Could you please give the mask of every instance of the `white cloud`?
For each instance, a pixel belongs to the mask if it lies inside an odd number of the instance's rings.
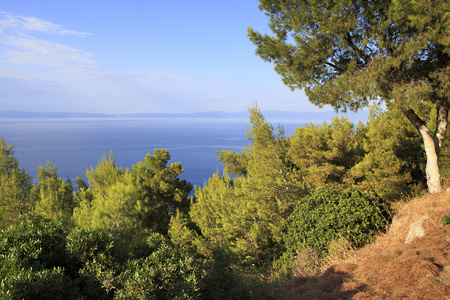
[[[49,21],[33,17],[28,17],[16,15],[8,12],[0,12],[0,32],[2,33],[8,30],[30,31],[34,31],[43,32],[48,34],[65,35],[74,35],[78,36],[83,37],[90,35],[90,33],[68,30],[63,28],[59,25],[53,23]]]
[[[27,108],[42,111],[87,111],[91,110],[109,112],[166,111],[177,111],[184,112],[189,108],[194,108],[194,101],[216,99],[218,93],[208,86],[217,79],[201,80],[184,75],[168,72],[153,72],[145,70],[113,70],[104,68],[96,61],[93,53],[46,40],[33,35],[39,33],[80,36],[86,36],[86,33],[67,30],[56,24],[36,18],[20,16],[0,11],[0,109],[21,109]],[[219,95],[220,100],[224,97]]]
[[[65,68],[77,65],[88,65],[92,66],[97,64],[93,58],[94,55],[85,51],[34,37],[33,34],[37,32],[56,35],[70,35],[80,37],[84,37],[90,34],[66,29],[61,26],[48,21],[33,17],[25,17],[6,12],[0,12],[0,63],[21,66],[37,66],[49,68]]]
[[[109,70],[102,68],[94,58],[94,54],[85,51],[32,36],[34,30],[51,34],[67,34],[85,36],[87,33],[67,30],[58,25],[48,21],[32,17],[25,17],[5,12],[0,12],[0,32],[4,32],[0,39],[0,67],[21,70],[14,75],[21,74],[21,77],[33,77],[40,80],[53,81],[79,88],[97,86],[96,89],[107,88],[117,89],[126,85],[131,87],[148,86],[157,81],[190,81],[193,79],[180,74],[165,72],[153,72],[136,70],[126,71]]]
[[[73,65],[96,65],[96,63],[93,59],[93,54],[77,49],[63,45],[27,36],[15,37],[17,36],[9,36],[8,38],[1,41],[7,48],[1,57],[2,62],[17,65],[56,67],[67,67]]]

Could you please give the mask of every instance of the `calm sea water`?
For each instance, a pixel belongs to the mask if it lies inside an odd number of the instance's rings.
[[[153,154],[154,148],[166,148],[171,155],[171,162],[181,162],[182,166],[185,171],[180,177],[189,181],[194,185],[203,186],[204,182],[215,172],[223,169],[222,165],[217,159],[216,151],[232,149],[239,152],[249,143],[245,135],[248,119],[199,119],[189,118],[183,119],[153,118],[151,119],[0,119],[0,136],[13,145],[15,149],[14,156],[18,159],[20,167],[25,169],[36,181],[37,167],[46,165],[47,160],[58,166],[58,176],[64,179],[70,178],[75,184],[75,178],[81,175],[85,177],[86,169],[96,165],[103,154],[112,150],[117,164],[125,168],[144,160],[147,153]],[[284,127],[288,135],[294,132],[299,123],[294,121],[280,122]]]

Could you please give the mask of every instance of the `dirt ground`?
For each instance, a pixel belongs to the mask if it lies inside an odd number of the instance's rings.
[[[444,226],[440,222],[444,215],[450,215],[450,190],[438,195],[427,195],[397,204],[397,212],[387,232],[379,235],[373,243],[358,250],[352,250],[347,253],[345,260],[336,261],[328,264],[318,276],[310,277],[299,277],[284,283],[264,298],[268,300],[289,299],[405,299],[450,299],[450,225]],[[411,225],[423,217],[427,220],[423,225],[426,234],[422,237],[416,237],[410,243],[404,244]]]

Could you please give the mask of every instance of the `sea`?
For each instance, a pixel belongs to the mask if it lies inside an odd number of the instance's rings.
[[[14,146],[14,155],[19,162],[19,166],[33,176],[35,185],[37,181],[37,169],[41,166],[45,167],[48,161],[57,166],[57,175],[65,180],[69,177],[76,190],[75,181],[76,177],[81,176],[86,179],[86,170],[96,166],[104,154],[108,155],[112,151],[117,165],[128,168],[140,161],[143,161],[148,152],[153,155],[155,148],[163,148],[168,150],[171,156],[169,164],[173,162],[181,162],[184,172],[180,177],[195,185],[202,187],[208,179],[216,172],[222,173],[223,167],[217,158],[217,151],[227,150],[242,151],[250,142],[246,137],[246,126],[250,126],[248,119],[242,118],[1,118],[0,123],[0,137]],[[301,125],[300,120],[277,120],[273,125],[283,125],[287,135],[294,133],[296,128]]]

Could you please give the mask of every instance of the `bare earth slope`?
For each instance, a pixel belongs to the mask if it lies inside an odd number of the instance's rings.
[[[319,277],[297,278],[283,284],[266,297],[267,300],[278,299],[421,299],[450,299],[450,225],[444,226],[440,222],[444,215],[450,215],[450,190],[438,195],[427,195],[413,199],[400,205],[388,232],[380,235],[375,242],[359,250],[350,252],[346,260],[337,262],[329,267]],[[423,227],[425,234],[421,237],[415,237],[409,244],[404,243],[412,224],[420,219],[424,220]]]

